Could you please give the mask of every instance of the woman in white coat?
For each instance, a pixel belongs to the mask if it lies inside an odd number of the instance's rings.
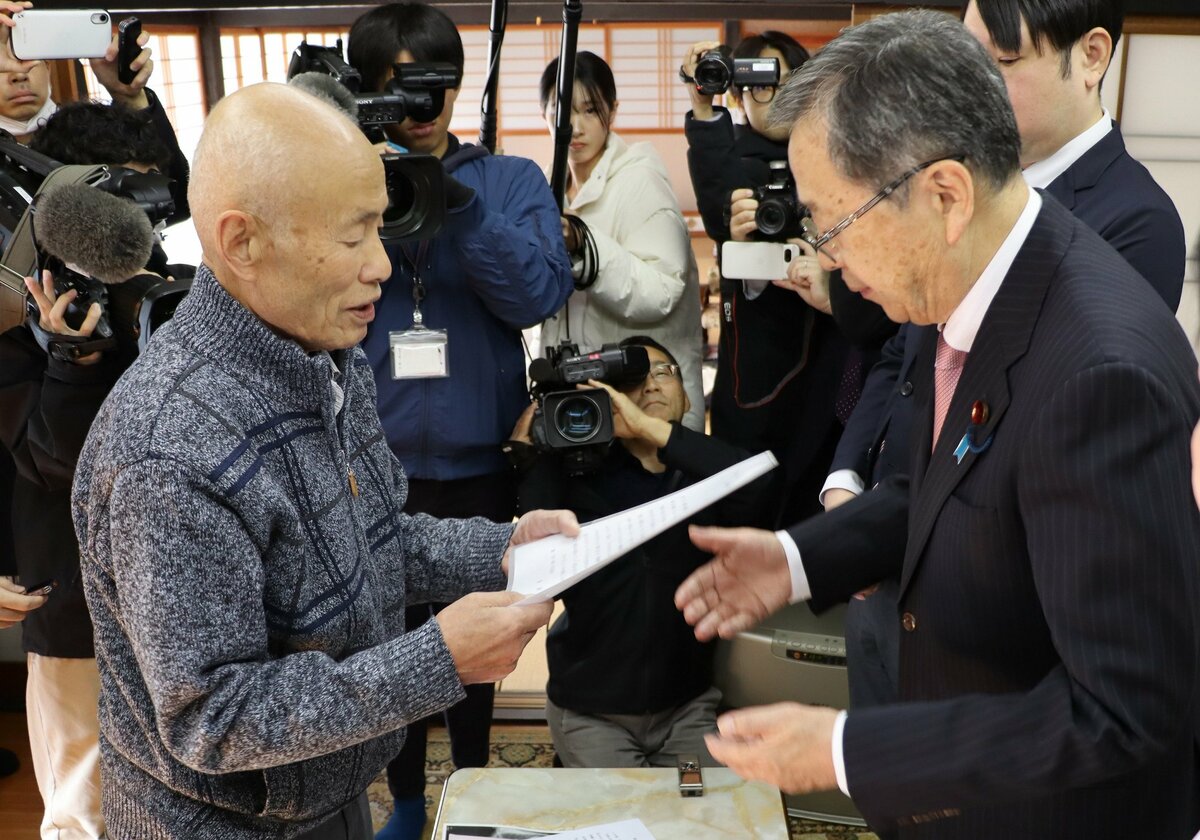
[[[569,340],[584,353],[632,335],[648,335],[667,347],[678,361],[691,408],[682,422],[691,429],[704,431],[704,404],[701,376],[702,344],[698,274],[689,234],[660,156],[648,141],[630,145],[610,129],[619,105],[611,69],[598,55],[585,51],[577,53],[565,212],[584,220],[586,231],[564,219],[563,232],[576,274],[576,289],[560,312],[542,324],[541,342],[544,349]],[[540,85],[542,110],[553,135],[556,109],[554,98],[558,60],[546,67]]]

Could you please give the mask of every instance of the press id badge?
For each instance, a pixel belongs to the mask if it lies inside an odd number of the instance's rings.
[[[443,378],[448,376],[448,335],[446,330],[415,327],[405,331],[393,331],[389,333],[389,340],[391,356],[392,378],[396,380],[422,378]]]

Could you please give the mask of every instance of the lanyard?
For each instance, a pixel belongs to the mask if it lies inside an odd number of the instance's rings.
[[[413,325],[419,327],[423,327],[423,315],[420,310],[420,306],[427,296],[427,289],[422,279],[419,266],[425,262],[429,246],[429,240],[424,240],[418,245],[415,257],[410,253],[406,244],[400,243],[400,251],[410,266],[413,282],[412,294],[414,303],[413,316]]]

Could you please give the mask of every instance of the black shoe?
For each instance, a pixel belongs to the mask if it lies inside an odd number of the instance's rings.
[[[8,776],[16,772],[19,767],[19,762],[16,754],[10,750],[0,748],[0,777]]]

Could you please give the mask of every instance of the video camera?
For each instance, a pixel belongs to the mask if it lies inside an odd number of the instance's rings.
[[[344,60],[339,38],[333,47],[310,45],[303,40],[293,53],[288,70],[288,80],[305,73],[322,73],[343,87],[353,99],[353,107],[346,107],[372,144],[386,141],[382,126],[401,123],[407,118],[420,122],[432,122],[444,109],[446,89],[456,87],[460,81],[458,70],[451,63],[398,63],[393,66],[393,77],[382,92],[362,92],[362,75]],[[389,203],[380,232],[381,238],[388,240],[433,238],[440,230],[445,219],[444,172],[440,161],[434,156],[405,153],[383,156]]]
[[[780,66],[778,58],[733,58],[729,46],[722,45],[702,54],[697,62],[693,79],[699,93],[706,95],[724,94],[730,87],[777,86],[780,80]]]
[[[644,347],[606,344],[598,351],[581,355],[577,346],[565,342],[557,347],[547,349],[546,358],[536,359],[530,364],[531,392],[538,404],[531,425],[530,436],[535,448],[542,452],[556,452],[562,455],[567,473],[574,475],[590,472],[598,466],[613,439],[613,416],[611,402],[607,392],[600,388],[578,389],[573,386],[591,380],[600,380],[622,391],[643,382],[649,370],[649,359]]]
[[[754,190],[754,197],[758,202],[755,218],[759,241],[781,242],[799,237],[802,231],[801,220],[808,213],[797,199],[795,186],[786,160],[769,162],[770,181]]]
[[[5,259],[0,283],[25,298],[26,322],[44,348],[58,359],[70,361],[98,350],[117,347],[134,354],[143,350],[152,333],[173,315],[176,307],[191,286],[190,278],[171,282],[143,271],[154,245],[153,229],[175,212],[168,177],[117,167],[66,167],[7,138],[0,138],[0,235]],[[36,301],[26,295],[23,278],[27,272],[40,279],[43,269],[52,272],[57,296],[73,290],[78,294],[67,310],[66,321],[77,329],[93,302],[101,304],[102,316],[91,338],[80,340],[41,331]],[[83,175],[49,185],[60,174]]]

